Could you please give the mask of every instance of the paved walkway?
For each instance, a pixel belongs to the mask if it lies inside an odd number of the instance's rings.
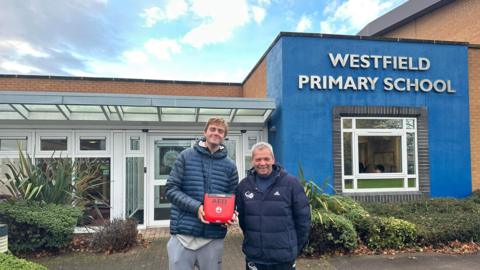
[[[145,238],[152,241],[148,248],[138,247],[133,249],[126,253],[114,254],[107,256],[99,254],[81,253],[41,258],[35,261],[45,265],[51,270],[131,270],[139,269],[146,270],[168,270],[166,247],[169,235],[167,230],[158,229],[142,231]],[[432,269],[480,269],[480,254],[472,255],[448,255],[429,253],[417,253],[415,254],[401,254],[393,256],[341,256],[324,259],[300,259],[297,263],[297,270],[317,270],[324,269],[331,270],[350,269],[369,270]],[[225,253],[223,259],[224,270],[245,270],[244,259],[241,249],[242,236],[237,229],[227,235],[225,245]]]

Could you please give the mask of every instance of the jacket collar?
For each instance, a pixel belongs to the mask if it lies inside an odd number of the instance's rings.
[[[220,145],[220,148],[214,153],[210,153],[209,149],[206,146],[205,141],[206,143],[206,139],[205,137],[201,137],[195,144],[194,147],[195,150],[201,154],[204,155],[211,157],[215,159],[222,159],[226,157],[228,152],[227,151],[226,147],[224,145]]]

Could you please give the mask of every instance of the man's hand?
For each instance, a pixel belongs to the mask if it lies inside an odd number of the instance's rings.
[[[238,213],[236,210],[232,216],[231,220],[227,221],[224,225],[227,227],[228,227],[237,223],[238,221]]]
[[[207,224],[211,223],[210,222],[205,220],[204,218],[205,214],[204,210],[203,205],[199,205],[201,206],[199,207],[197,215],[201,222]]]

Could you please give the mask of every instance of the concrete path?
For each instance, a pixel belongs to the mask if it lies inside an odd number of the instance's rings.
[[[393,256],[376,255],[372,256],[341,256],[324,259],[301,259],[297,261],[297,270],[316,270],[325,269],[329,270],[344,269],[374,270],[421,269],[480,269],[480,254],[472,255],[448,255],[428,253],[416,253],[414,254],[401,254]],[[164,232],[153,232],[146,236],[155,238],[148,248],[138,247],[126,253],[116,254],[107,256],[98,254],[82,253],[35,259],[36,262],[46,265],[51,270],[133,270],[137,269],[148,270],[168,270],[167,263],[166,243],[168,239],[168,234]],[[245,270],[244,258],[241,249],[242,236],[238,233],[228,233],[225,244],[225,253],[223,259],[223,269],[230,270]]]

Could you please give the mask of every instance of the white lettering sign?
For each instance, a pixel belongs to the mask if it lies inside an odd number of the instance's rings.
[[[452,86],[451,80],[435,79],[437,80],[398,77],[400,78],[387,77],[382,80],[378,77],[360,76],[356,77],[352,76],[311,75],[303,75],[298,75],[298,89],[302,90],[306,88],[312,90],[324,90],[329,91],[335,89],[344,91],[348,90],[357,91],[373,91],[377,89],[377,83],[382,82],[384,91],[413,92],[418,92],[455,93],[456,91]],[[332,53],[328,53],[328,57],[333,68],[368,69],[418,71],[428,71],[431,66],[430,60],[425,57],[420,57],[377,55],[368,55]]]

